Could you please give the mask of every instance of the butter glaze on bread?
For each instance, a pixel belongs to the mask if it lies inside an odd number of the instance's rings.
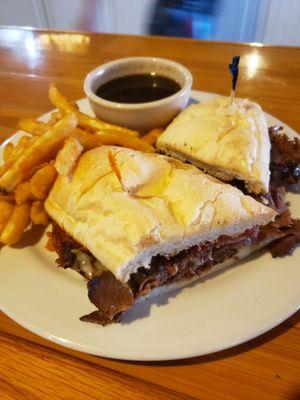
[[[159,150],[166,154],[177,158],[183,161],[187,161],[224,181],[230,181],[236,178],[244,181],[248,191],[258,194],[268,193],[269,183],[270,143],[265,115],[259,105],[246,99],[235,99],[234,106],[231,106],[231,98],[219,96],[211,100],[188,107],[178,115],[159,138],[156,144]]]
[[[236,235],[256,225],[266,224],[275,217],[276,213],[271,209],[259,203],[232,186],[221,182],[192,166],[162,155],[144,153],[125,148],[110,146],[103,146],[89,151],[82,155],[71,179],[59,176],[44,206],[51,217],[77,241],[87,248],[93,255],[121,281],[126,282],[131,274],[141,267],[149,268],[152,256],[159,255],[171,256],[193,245],[214,240],[221,235]],[[124,191],[110,165],[108,158],[108,151],[113,152],[121,172]]]

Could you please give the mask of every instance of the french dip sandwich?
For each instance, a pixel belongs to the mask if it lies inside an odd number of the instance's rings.
[[[71,177],[59,176],[45,203],[45,207],[53,222],[52,243],[59,256],[58,264],[65,268],[72,268],[87,278],[89,299],[98,309],[80,319],[105,325],[114,322],[120,321],[122,314],[136,302],[184,286],[194,280],[214,272],[253,252],[271,241],[270,235],[260,235],[261,228],[275,218],[276,212],[244,194],[236,188],[204,173],[193,166],[162,155],[145,153],[115,146],[104,146],[88,151],[82,155]],[[118,169],[118,173],[112,168],[111,159],[112,154]]]
[[[236,98],[232,106],[231,97],[218,96],[208,101],[189,106],[178,115],[159,138],[156,145],[161,152],[179,159],[193,164],[208,173],[217,177],[223,181],[228,182],[237,179],[244,182],[245,186],[249,193],[264,194],[269,191],[269,185],[270,143],[266,118],[261,108],[258,104],[245,99]]]

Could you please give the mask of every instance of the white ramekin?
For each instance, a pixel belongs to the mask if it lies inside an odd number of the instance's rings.
[[[96,116],[106,121],[143,132],[145,132],[153,128],[164,127],[187,105],[189,98],[193,79],[191,74],[185,67],[178,63],[167,59],[150,57],[129,57],[115,60],[102,65],[90,72],[86,77],[84,83],[84,91]],[[99,97],[94,93],[100,85],[115,78],[123,76],[137,74],[150,73],[153,72],[170,78],[178,82],[181,87],[179,91],[172,95],[163,99],[151,102],[135,104],[127,104],[109,101]]]

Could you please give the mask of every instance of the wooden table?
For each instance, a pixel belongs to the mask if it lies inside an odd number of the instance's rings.
[[[175,362],[153,363],[138,363],[114,361],[84,354],[64,348],[42,339],[22,328],[0,312],[0,399],[160,399],[274,399],[300,400],[300,331],[299,314],[294,316],[263,336],[232,349],[208,356]],[[240,54],[242,58],[238,94],[260,102],[264,109],[283,120],[296,130],[300,131],[300,48],[274,47],[249,44],[220,43],[179,39],[42,31],[2,28],[0,32],[0,123],[1,141],[13,133],[18,119],[27,116],[36,117],[52,108],[47,97],[49,83],[55,81],[65,94],[74,100],[83,97],[82,82],[87,72],[102,63],[124,56],[154,56],[170,58],[183,64],[190,69],[194,77],[194,88],[224,94],[229,94],[230,82],[227,65],[233,55]]]

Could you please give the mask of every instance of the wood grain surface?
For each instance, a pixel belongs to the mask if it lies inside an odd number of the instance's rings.
[[[45,340],[22,328],[0,312],[0,399],[190,399],[284,399],[293,400],[300,399],[300,327],[299,314],[295,315],[276,328],[256,339],[232,349],[208,356],[174,362],[152,363],[138,363],[110,360],[73,351]],[[49,83],[54,81],[64,93],[74,100],[83,97],[82,81],[89,71],[104,62],[125,56],[148,55],[170,58],[185,65],[194,75],[194,89],[229,94],[230,81],[227,65],[233,55],[241,54],[241,70],[238,87],[238,95],[258,101],[264,109],[284,121],[294,129],[300,131],[300,49],[292,47],[275,47],[246,44],[222,43],[180,39],[42,31],[0,28],[0,142],[14,133],[17,121],[22,117],[36,117],[52,109],[47,97]]]

